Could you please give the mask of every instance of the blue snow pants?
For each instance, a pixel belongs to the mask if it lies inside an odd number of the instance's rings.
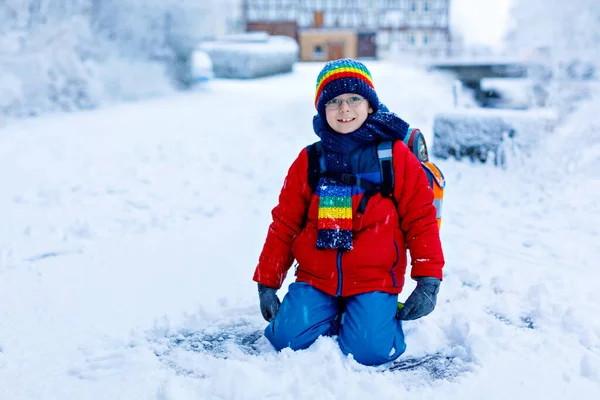
[[[364,365],[374,366],[395,360],[405,351],[406,347],[401,321],[395,318],[397,307],[397,295],[377,291],[342,298],[331,296],[303,282],[294,282],[289,287],[288,292],[284,298],[275,319],[271,321],[265,330],[265,336],[278,351],[288,347],[294,350],[306,349],[320,336],[331,336],[338,335],[338,342],[343,354],[352,354],[355,360]]]

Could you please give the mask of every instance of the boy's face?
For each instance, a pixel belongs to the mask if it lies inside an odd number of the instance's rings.
[[[367,100],[358,94],[350,93],[340,95],[328,102],[325,108],[326,112],[326,119],[330,127],[335,131],[341,134],[347,134],[352,132],[359,128],[373,111]]]

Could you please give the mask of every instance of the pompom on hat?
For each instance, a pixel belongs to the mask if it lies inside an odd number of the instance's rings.
[[[367,99],[375,113],[379,107],[379,100],[374,88],[373,80],[371,74],[364,64],[358,61],[348,58],[331,61],[326,63],[318,76],[316,87],[315,104],[318,114],[325,119],[325,106],[329,101],[342,94],[351,93],[359,94]]]

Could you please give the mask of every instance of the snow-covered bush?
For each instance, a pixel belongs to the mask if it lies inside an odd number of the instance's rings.
[[[202,43],[199,48],[208,53],[212,59],[215,76],[226,78],[254,78],[292,71],[293,64],[297,61],[299,48],[297,43],[294,39],[284,36],[270,36],[258,34],[251,34],[247,35],[239,35],[221,40]]]
[[[432,145],[432,155],[441,158],[453,157],[459,159],[465,157],[474,160],[487,161],[491,153],[499,163],[506,145],[515,146],[525,155],[530,154],[535,145],[539,143],[541,138],[545,136],[554,129],[556,122],[556,116],[552,111],[543,109],[531,110],[458,109],[437,114],[434,119],[434,139]]]

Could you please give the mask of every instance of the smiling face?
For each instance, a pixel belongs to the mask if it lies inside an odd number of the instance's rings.
[[[359,128],[364,123],[368,116],[373,110],[368,101],[362,96],[352,93],[346,93],[338,96],[330,101],[325,108],[326,114],[326,119],[330,127],[335,131],[341,134],[347,134],[352,132]]]

